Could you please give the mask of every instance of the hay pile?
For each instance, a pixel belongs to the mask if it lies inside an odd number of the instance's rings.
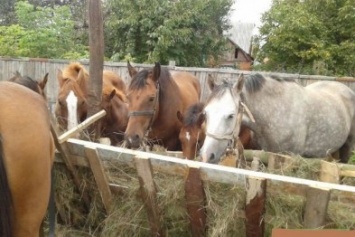
[[[88,168],[79,168],[80,174],[83,178],[80,192],[76,191],[72,182],[63,164],[55,164],[55,176],[57,211],[56,237],[83,237],[90,236],[115,237],[119,236],[136,237],[150,236],[150,230],[146,211],[140,196],[138,179],[136,171],[133,167],[125,166],[117,162],[105,162],[105,166],[110,182],[118,186],[115,193],[111,212],[106,216],[92,173]],[[245,187],[209,182],[205,182],[205,191],[207,199],[206,205],[208,217],[208,237],[231,236],[245,236],[245,227],[244,223],[245,217],[244,209],[245,197]],[[184,178],[161,173],[154,173],[156,186],[158,190],[158,202],[162,212],[162,219],[163,227],[166,231],[166,236],[178,237],[185,236],[191,236],[185,205],[184,190]],[[304,196],[295,195],[290,190],[281,190],[277,187],[269,186],[268,188],[265,220],[266,236],[270,236],[273,228],[302,228],[302,216],[304,201]],[[355,229],[355,204],[341,203],[333,198],[329,205],[327,223],[326,228]],[[309,179],[316,179],[319,172],[319,161],[305,162],[302,158],[296,157],[297,168],[283,169],[272,172]],[[90,210],[87,214],[81,198],[81,192],[86,188],[92,199]],[[267,171],[266,166],[263,171]]]

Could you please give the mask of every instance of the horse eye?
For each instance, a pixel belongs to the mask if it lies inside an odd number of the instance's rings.
[[[234,118],[234,114],[229,114],[231,115],[228,115],[227,119],[233,119]]]
[[[150,97],[149,100],[149,102],[153,102],[155,98],[156,97]]]

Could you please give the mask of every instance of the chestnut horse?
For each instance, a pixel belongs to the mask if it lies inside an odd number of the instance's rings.
[[[83,122],[87,117],[88,110],[89,106],[87,101],[88,97],[88,92],[89,74],[81,64],[76,62],[69,65],[63,70],[58,70],[57,77],[59,88],[55,112],[60,127],[64,130],[68,130],[78,125],[78,123]],[[117,90],[124,91],[125,87],[124,83],[118,75],[111,71],[105,70],[103,72],[103,91],[105,94],[108,88],[117,88]]]
[[[50,122],[48,110],[45,100],[39,95],[21,85],[12,82],[4,81],[0,83],[0,154],[0,225],[0,236],[27,237],[38,237],[41,224],[47,210],[49,200],[51,179],[51,170],[54,158],[55,147],[50,130]]]
[[[198,155],[198,151],[202,146],[206,135],[205,132],[205,123],[204,109],[205,103],[199,102],[189,107],[187,111],[184,116],[179,110],[176,115],[183,125],[179,133],[179,137],[182,147],[183,156],[187,159],[194,160]],[[251,130],[242,125],[239,134],[239,141],[244,149],[259,149]]]
[[[181,150],[181,145],[178,138],[181,127],[182,126],[176,115],[178,111],[185,112],[189,106],[199,101],[200,95],[200,85],[198,79],[190,73],[184,72],[178,72],[172,73],[166,68],[162,68],[158,62],[152,69],[145,69],[138,72],[128,61],[128,67],[129,73],[132,78],[127,94],[129,105],[129,119],[125,135],[126,145],[130,148],[139,148],[147,137],[151,142],[160,144],[168,150]]]
[[[101,102],[100,107],[106,111],[106,116],[99,120],[98,124],[100,131],[102,137],[107,137],[110,139],[111,145],[119,145],[124,139],[124,133],[126,129],[128,121],[128,106],[126,96],[126,87],[122,79],[116,74],[108,71],[104,71],[104,75],[103,88]]]

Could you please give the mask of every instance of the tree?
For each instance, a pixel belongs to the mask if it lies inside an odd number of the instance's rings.
[[[268,58],[268,63],[263,65],[263,69],[270,70],[306,73],[337,74],[338,75],[355,75],[355,64],[354,57],[355,44],[354,40],[355,34],[355,1],[349,0],[329,0],[325,1],[319,0],[274,0],[271,9],[263,15],[260,33],[256,41],[260,47],[256,58],[260,61],[264,58]]]
[[[232,0],[145,0],[138,1],[122,0],[110,0],[106,2],[105,34],[106,44],[106,55],[115,60],[122,60],[126,57],[133,57],[137,62],[148,63],[159,61],[164,64],[167,64],[169,60],[175,60],[178,65],[189,66],[205,66],[207,61],[208,56],[218,57],[224,49],[225,45],[225,39],[222,32],[230,27],[227,21],[227,15],[233,2]]]
[[[1,55],[12,56],[35,57],[55,58],[74,59],[80,57],[85,57],[87,54],[87,47],[77,42],[75,35],[74,23],[71,19],[71,13],[68,6],[41,7],[39,6],[35,7],[24,0],[16,3],[15,10],[17,23],[9,26],[0,26],[0,41],[2,46],[0,50]]]

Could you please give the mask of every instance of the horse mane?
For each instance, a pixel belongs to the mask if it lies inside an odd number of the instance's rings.
[[[203,112],[204,107],[204,103],[200,102],[199,102],[190,106],[186,112],[185,117],[184,115],[183,125],[186,126],[192,126],[196,124],[199,118],[199,114],[202,112]]]
[[[27,76],[22,76],[17,72],[15,76],[9,79],[9,81],[17,83],[26,87],[40,94],[41,94],[41,91],[39,90],[39,86],[37,81],[33,80],[31,77]]]
[[[259,73],[254,73],[256,74],[252,74],[248,75],[245,81],[245,85],[244,83],[245,88],[248,93],[255,93],[261,90],[266,82],[267,81],[266,77]],[[269,78],[277,81],[282,83],[283,82],[296,82],[295,79],[282,78],[276,75],[270,75]]]
[[[160,93],[159,95],[161,99],[165,98],[166,90],[167,92],[167,87],[172,84],[175,84],[173,80],[172,79],[170,71],[166,68],[165,67],[161,67],[161,69],[160,76],[158,80],[160,87]],[[146,80],[151,72],[152,74],[152,69],[142,69],[144,70],[139,71],[135,77],[132,80],[129,86],[129,89],[134,90],[143,89],[146,84]]]
[[[86,70],[82,64],[78,62],[71,62],[63,71],[63,78],[65,79],[69,79],[73,80],[76,79],[81,69],[82,70],[84,71],[85,79],[87,80],[89,76],[88,72]]]

